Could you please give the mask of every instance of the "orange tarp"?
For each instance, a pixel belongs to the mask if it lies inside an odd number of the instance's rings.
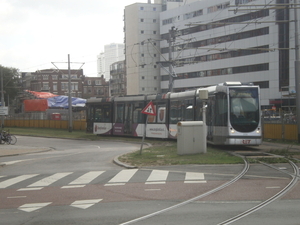
[[[58,95],[53,94],[48,92],[39,92],[27,90],[27,92],[28,92],[32,94],[36,97],[39,98],[44,98],[42,99],[46,98],[50,98],[58,96]]]
[[[46,111],[47,108],[48,110],[48,103],[47,99],[33,99],[29,100],[24,100],[24,108],[25,112],[42,111]]]

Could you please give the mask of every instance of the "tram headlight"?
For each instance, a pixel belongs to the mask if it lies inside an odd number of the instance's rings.
[[[260,132],[260,128],[257,128],[256,133],[259,134]]]
[[[230,133],[233,133],[231,134],[235,133],[235,131],[231,126],[230,129]]]

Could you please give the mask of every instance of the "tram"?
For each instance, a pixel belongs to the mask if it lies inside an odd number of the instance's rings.
[[[125,136],[142,137],[146,123],[146,137],[151,138],[176,139],[177,135],[177,123],[181,121],[202,121],[203,107],[205,107],[206,114],[207,136],[207,142],[216,145],[260,145],[262,141],[260,95],[260,91],[259,87],[252,84],[243,84],[240,82],[226,82],[218,85],[177,93],[171,93],[151,95],[130,96],[106,98],[94,98],[88,99],[86,103],[87,113],[87,132],[92,132],[97,135]],[[157,116],[147,115],[141,113],[144,107],[152,100]],[[200,90],[207,90],[208,94],[208,99],[203,103],[199,96]]]

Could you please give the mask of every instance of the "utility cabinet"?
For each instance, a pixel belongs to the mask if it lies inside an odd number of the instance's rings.
[[[206,127],[203,122],[204,121],[182,121],[177,123],[177,154],[179,155],[194,154],[202,153],[206,153],[207,149],[206,140]]]

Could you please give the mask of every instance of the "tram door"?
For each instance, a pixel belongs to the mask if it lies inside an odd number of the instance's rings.
[[[210,96],[208,102],[208,106],[206,111],[206,115],[207,133],[207,140],[212,141],[213,141],[213,132],[214,126],[215,110],[215,96]]]
[[[132,103],[126,103],[125,106],[125,112],[124,116],[125,114],[124,127],[124,134],[132,134],[132,127],[133,117],[132,119],[133,115],[133,107]]]

